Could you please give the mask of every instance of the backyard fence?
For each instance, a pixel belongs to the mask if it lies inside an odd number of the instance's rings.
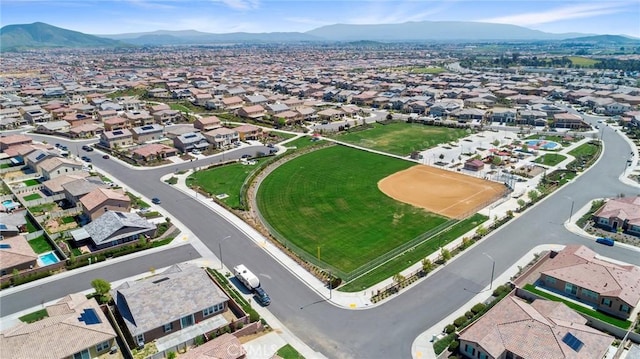
[[[36,191],[41,191],[44,187],[44,185],[40,184],[38,185],[19,187],[11,187],[12,190],[15,195],[26,194]],[[32,175],[27,179],[33,179]]]
[[[45,234],[43,230],[39,230],[37,231],[23,235],[27,241],[37,238]]]
[[[48,196],[28,201],[24,201],[23,203],[25,207],[31,207],[40,205],[48,203],[52,203],[66,198],[64,194],[57,194],[52,196]],[[38,189],[40,190],[45,186],[41,185],[39,186],[35,186],[27,187],[33,190],[37,187],[42,187]]]

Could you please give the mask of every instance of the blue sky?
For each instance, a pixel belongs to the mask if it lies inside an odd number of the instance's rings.
[[[640,0],[611,1],[603,0],[564,1],[508,0],[497,1],[489,0],[347,0],[340,1],[326,0],[45,0],[1,0],[0,5],[0,25],[31,23],[38,21],[65,28],[91,34],[110,34],[164,30],[195,30],[214,33],[245,32],[307,31],[325,25],[338,23],[365,24],[396,23],[427,20],[436,21],[476,21],[512,24],[554,33],[575,32],[606,34],[623,34],[640,37]]]

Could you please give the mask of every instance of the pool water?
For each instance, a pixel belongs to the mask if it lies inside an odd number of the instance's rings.
[[[39,255],[38,258],[38,264],[41,266],[46,266],[54,264],[59,262],[60,261],[54,252],[47,252],[49,253]]]
[[[557,142],[544,140],[529,140],[524,142],[527,146],[540,148],[546,150],[550,150],[555,149],[560,147],[560,146]]]
[[[2,202],[2,205],[5,209],[10,210],[15,208],[19,206],[20,205],[12,200],[6,200]]]

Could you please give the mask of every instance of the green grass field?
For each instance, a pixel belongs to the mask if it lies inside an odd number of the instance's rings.
[[[598,151],[598,146],[594,144],[590,143],[585,143],[570,151],[569,154],[577,158],[580,157],[590,157],[595,155]]]
[[[220,200],[233,208],[240,208],[240,192],[242,185],[249,174],[257,168],[260,164],[267,159],[258,159],[256,165],[243,165],[240,163],[235,163],[223,166],[217,167],[202,171],[195,172],[187,178],[187,182],[191,187],[198,186],[203,190],[213,196],[224,193],[230,197]]]
[[[304,136],[286,143],[283,146],[290,148],[300,149],[317,145],[324,143],[325,141],[320,140],[316,141],[313,141],[310,136]]]
[[[34,186],[39,184],[39,182],[37,180],[33,179],[29,179],[22,182],[27,186]]]
[[[28,241],[29,244],[36,253],[39,254],[51,251],[53,250],[52,246],[50,244],[43,235]]]
[[[22,198],[26,201],[30,201],[42,198],[38,193],[32,193]]]
[[[170,103],[169,106],[172,110],[178,111],[186,113],[191,112],[189,108],[188,108],[183,105],[176,103]]]
[[[48,313],[46,309],[41,309],[34,312],[19,317],[19,320],[25,323],[32,323],[45,318],[48,317]]]
[[[273,172],[262,182],[257,195],[258,206],[265,220],[286,239],[286,243],[293,243],[311,256],[316,257],[341,271],[348,273],[425,232],[447,221],[448,219],[391,199],[378,190],[377,182],[390,174],[411,167],[413,163],[340,146],[333,146],[301,156],[283,164]]]
[[[599,60],[594,60],[594,59],[577,56],[571,56],[567,58],[572,62],[573,66],[588,67],[592,67],[596,64],[600,62]]]
[[[550,166],[554,166],[558,164],[567,158],[566,156],[559,154],[552,153],[548,153],[536,158],[534,162],[537,163]]]
[[[418,151],[434,147],[440,144],[447,143],[459,139],[468,135],[465,129],[453,129],[444,127],[426,126],[421,124],[398,122],[393,122],[387,125],[373,124],[373,128],[369,129],[340,134],[334,136],[335,139],[356,145],[377,150],[402,156],[408,155],[413,151]]]
[[[303,356],[298,352],[289,344],[287,344],[279,349],[276,354],[280,357],[284,359],[305,359],[305,357]]]

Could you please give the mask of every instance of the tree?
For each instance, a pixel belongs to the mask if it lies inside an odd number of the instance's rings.
[[[481,225],[479,226],[478,226],[476,230],[476,234],[481,237],[486,235],[488,233],[488,229]]]
[[[426,274],[432,271],[434,267],[434,266],[433,262],[428,258],[426,258],[422,260],[422,271]]]
[[[107,281],[103,279],[94,279],[91,283],[91,284],[95,291],[100,297],[100,301],[104,303],[109,301],[111,299],[110,296],[109,292],[111,289],[111,284]]]
[[[405,281],[405,277],[400,273],[396,273],[393,277],[393,281],[396,285],[400,285],[401,284]]]
[[[449,260],[450,260],[452,256],[450,251],[445,248],[442,248],[441,251],[441,255],[443,263],[445,263]]]
[[[523,206],[527,203],[522,199],[519,199],[518,198],[517,203],[520,208],[525,207]]]
[[[527,194],[530,199],[534,202],[538,199],[539,195],[539,194],[536,190],[532,190],[527,193]]]

